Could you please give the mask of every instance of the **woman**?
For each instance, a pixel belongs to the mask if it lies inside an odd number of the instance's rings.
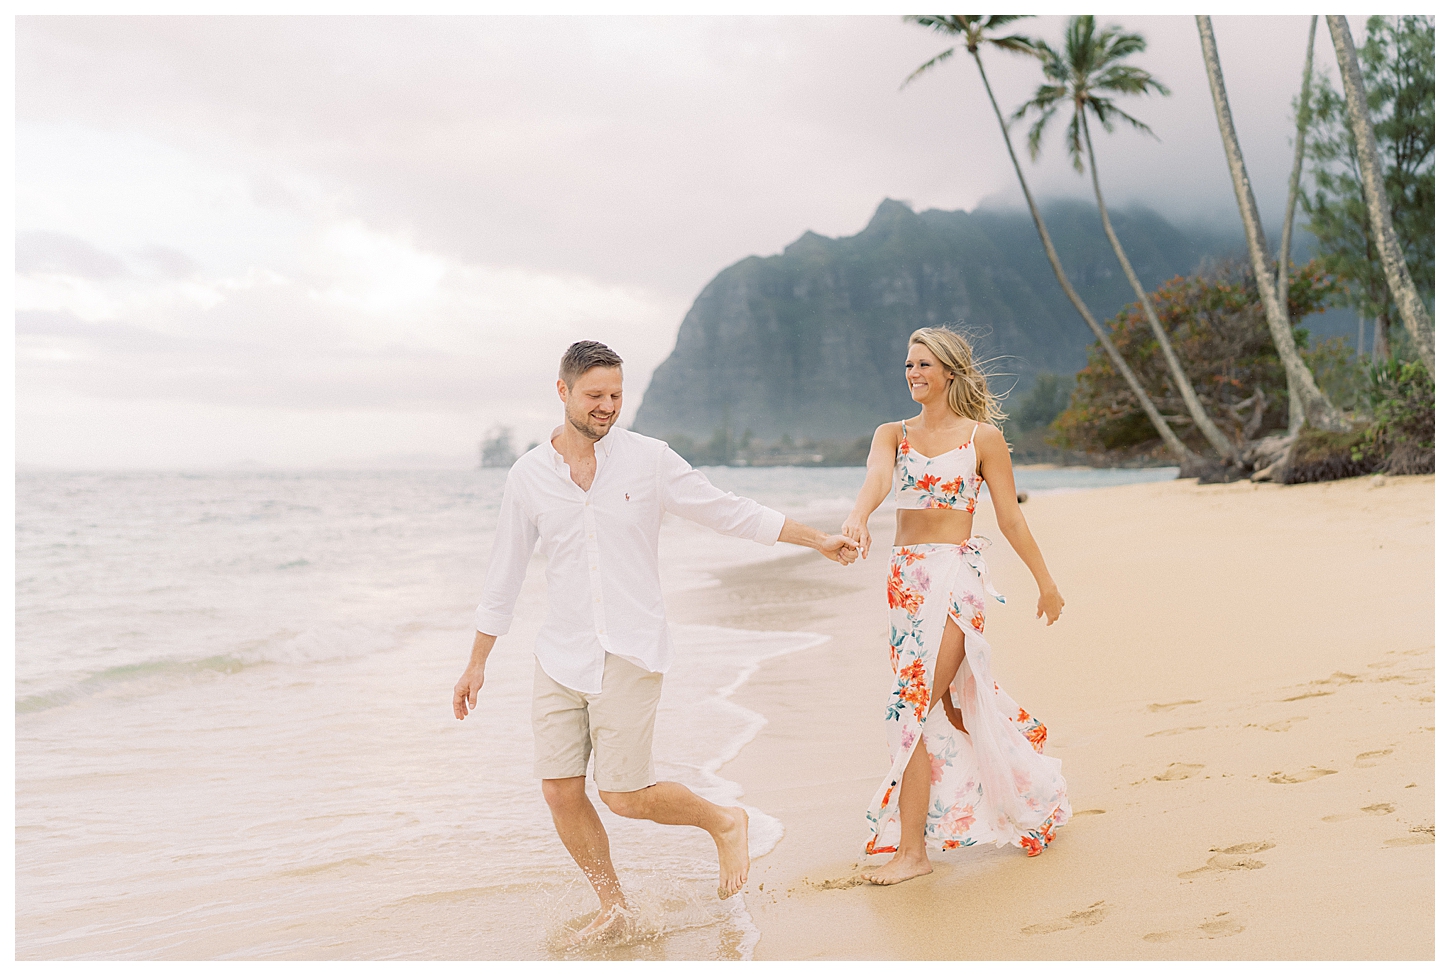
[[[892,766],[866,814],[872,832],[866,854],[895,852],[890,861],[861,875],[875,884],[892,885],[931,872],[926,846],[942,850],[989,842],[1022,846],[1031,856],[1040,853],[1071,814],[1059,760],[1041,755],[1047,729],[1009,698],[993,681],[983,631],[986,594],[1005,602],[989,583],[982,549],[988,540],[971,536],[977,495],[984,480],[990,490],[999,528],[1032,573],[1040,589],[1036,615],[1053,624],[1065,605],[1018,505],[1008,445],[996,424],[1004,417],[963,337],[945,328],[929,328],[911,334],[905,377],[921,413],[912,420],[882,424],[873,437],[864,485],[842,531],[869,553],[868,517],[895,487],[896,535],[887,586],[892,666],[897,678],[885,711]]]

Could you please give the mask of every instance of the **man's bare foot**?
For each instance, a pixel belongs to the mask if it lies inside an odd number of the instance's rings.
[[[932,867],[925,854],[913,856],[904,856],[899,852],[885,864],[862,873],[860,877],[869,882],[879,885],[894,885],[914,878],[932,873]]]
[[[574,934],[568,941],[571,947],[575,947],[626,938],[632,933],[633,918],[626,907],[620,905],[614,905],[607,908],[602,908],[598,915],[587,925]]]
[[[718,894],[721,899],[727,899],[741,890],[747,880],[749,868],[748,835],[748,816],[744,808],[734,807],[727,811],[733,822],[731,826],[713,836],[717,846],[719,862],[719,881]]]

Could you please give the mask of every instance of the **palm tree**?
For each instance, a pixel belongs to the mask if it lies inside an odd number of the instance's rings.
[[[1391,219],[1387,195],[1361,71],[1346,16],[1328,14],[1326,21],[1336,52],[1344,87],[1346,110],[1354,138],[1364,184],[1364,195],[1376,245],[1384,272],[1397,307],[1422,359],[1433,375],[1434,368],[1434,338],[1433,325],[1411,277]]]
[[[1311,15],[1306,55],[1302,77],[1299,105],[1297,114],[1293,161],[1289,183],[1289,194],[1284,216],[1279,255],[1276,299],[1288,318],[1288,289],[1291,245],[1295,210],[1299,194],[1306,131],[1310,116],[1310,103],[1313,68],[1313,55],[1318,15]],[[1303,423],[1304,415],[1303,405],[1291,383],[1288,387],[1289,399],[1289,432],[1291,436],[1297,433]]]
[[[1008,151],[1034,223],[1058,282],[1075,308],[1094,334],[1113,364],[1135,395],[1157,433],[1180,463],[1185,473],[1199,468],[1203,463],[1178,438],[1151,400],[1139,379],[1068,280],[1044,222],[1027,185],[1005,122],[985,72],[979,51],[983,42],[1013,53],[1037,54],[1033,41],[1021,35],[988,38],[987,34],[1020,19],[1022,15],[922,15],[903,18],[960,41],[920,66],[903,83],[902,88],[927,70],[951,57],[957,50],[965,49],[975,61],[1007,146]]]
[[[1129,56],[1142,52],[1146,46],[1143,36],[1112,25],[1098,31],[1093,15],[1079,15],[1069,19],[1061,52],[1042,40],[1035,43],[1048,83],[1040,86],[1033,98],[1018,109],[1012,118],[1020,119],[1033,110],[1040,115],[1029,131],[1028,146],[1031,158],[1038,158],[1044,128],[1062,106],[1071,105],[1072,116],[1066,130],[1067,148],[1074,167],[1081,174],[1084,150],[1088,157],[1094,189],[1104,231],[1159,343],[1174,381],[1192,419],[1224,461],[1242,467],[1238,449],[1208,415],[1172,347],[1168,337],[1112,226],[1102,193],[1090,134],[1089,115],[1094,116],[1109,134],[1118,120],[1140,131],[1152,134],[1148,125],[1122,111],[1112,100],[1112,95],[1170,94],[1167,88],[1144,70],[1121,63]]]
[[[1312,374],[1298,352],[1287,312],[1276,299],[1277,287],[1269,265],[1267,243],[1234,127],[1210,18],[1199,14],[1196,19],[1211,92],[1238,205],[1245,228],[1248,247],[1258,289],[1276,349],[1283,363],[1289,384],[1296,390],[1305,411],[1305,422],[1316,428],[1332,431],[1346,432],[1351,428],[1344,416],[1316,385]]]

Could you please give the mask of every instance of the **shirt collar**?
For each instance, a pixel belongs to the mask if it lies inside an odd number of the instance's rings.
[[[558,425],[550,434],[546,442],[551,459],[556,470],[567,471],[567,463],[553,445],[553,439],[564,430],[564,425]],[[609,456],[618,439],[616,435],[618,420],[615,425],[611,427],[610,431],[595,444],[596,458],[602,452],[605,457]]]

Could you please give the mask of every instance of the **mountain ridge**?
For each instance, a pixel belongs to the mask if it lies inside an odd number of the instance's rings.
[[[948,323],[967,332],[998,393],[1029,386],[1037,373],[1071,373],[1083,367],[1092,335],[1060,289],[1027,212],[998,209],[916,211],[901,201],[885,198],[859,233],[834,239],[808,230],[776,255],[747,257],[720,271],[702,290],[683,319],[672,353],[656,369],[632,424],[635,430],[667,439],[708,437],[721,430],[770,439],[781,437],[850,440],[866,435],[879,423],[916,412],[899,373],[907,338],[915,328]],[[1053,200],[1042,211],[1072,284],[1100,321],[1112,317],[1134,297],[1103,233],[1096,206],[1077,200]],[[1150,290],[1169,278],[1201,270],[1207,262],[1243,253],[1243,239],[1202,230],[1187,234],[1145,206],[1110,211],[1117,232],[1141,279]]]

